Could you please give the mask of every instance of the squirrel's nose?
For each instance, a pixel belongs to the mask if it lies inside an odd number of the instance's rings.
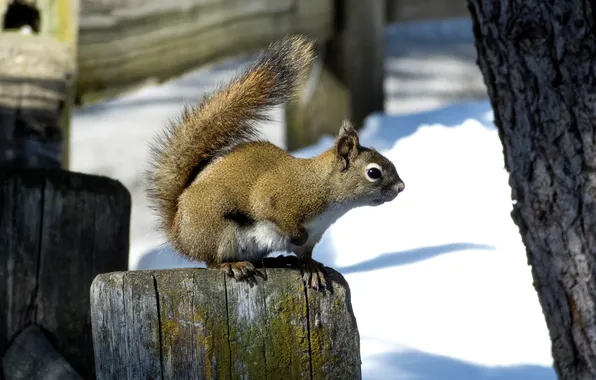
[[[397,194],[401,193],[405,188],[405,186],[404,182],[400,180],[400,181],[396,182],[398,183],[394,186],[394,188]]]

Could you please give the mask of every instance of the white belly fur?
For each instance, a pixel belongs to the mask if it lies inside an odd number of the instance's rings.
[[[238,245],[238,251],[237,253],[239,260],[258,260],[272,252],[295,252],[298,247],[291,245],[288,237],[282,235],[274,223],[267,221],[260,221],[250,228],[245,228],[239,229],[237,233]],[[320,215],[304,224],[309,236],[308,241],[302,247],[311,247],[319,241],[324,233],[336,220],[347,212],[351,208],[341,205],[336,205],[327,209]]]
[[[350,206],[338,204],[328,207],[323,213],[309,221],[305,225],[309,238],[305,246],[311,246],[317,243],[328,228],[334,223],[350,209]]]
[[[237,233],[238,245],[238,255],[241,260],[258,260],[265,256],[269,253],[275,251],[287,251],[289,248],[289,238],[280,234],[278,229],[272,222],[266,221],[260,221],[250,228],[239,229]]]

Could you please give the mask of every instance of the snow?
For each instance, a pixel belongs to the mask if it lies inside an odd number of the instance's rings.
[[[502,146],[492,122],[492,112],[488,101],[460,103],[429,112],[400,116],[371,115],[360,135],[362,144],[374,146],[393,161],[406,185],[405,190],[395,201],[381,206],[354,209],[332,225],[313,255],[342,273],[350,284],[353,305],[361,337],[364,378],[370,379],[554,379],[548,333],[526,261],[525,250],[516,227],[510,218],[511,204],[507,173],[504,169]],[[329,137],[318,144],[298,152],[298,156],[307,157],[319,153],[333,143]]]
[[[360,132],[361,144],[374,147],[393,161],[406,185],[405,190],[392,203],[352,210],[331,226],[314,252],[314,257],[343,274],[350,285],[353,307],[360,333],[363,377],[369,380],[398,379],[511,380],[556,379],[552,366],[549,337],[519,234],[509,214],[512,206],[501,144],[492,122],[492,111],[470,51],[473,42],[468,22],[458,21],[421,24],[413,28],[388,27],[387,90],[387,114],[372,114]],[[123,182],[133,195],[131,233],[130,270],[203,266],[184,259],[163,243],[163,236],[153,230],[154,218],[148,210],[142,191],[142,175],[147,159],[147,141],[170,119],[178,115],[183,104],[194,99],[233,72],[242,61],[237,60],[193,73],[161,85],[143,89],[103,104],[76,111],[73,120],[72,143],[72,170],[107,175]],[[284,145],[280,109],[275,109],[273,123],[263,127],[265,134],[280,146]],[[325,136],[316,144],[293,153],[302,157],[314,156],[332,145],[332,136]]]

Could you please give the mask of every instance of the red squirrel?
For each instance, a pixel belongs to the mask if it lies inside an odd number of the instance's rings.
[[[255,62],[228,83],[202,99],[198,104],[185,109],[181,118],[163,131],[151,145],[152,157],[147,175],[149,199],[157,213],[162,227],[175,249],[187,257],[205,262],[208,268],[218,268],[240,281],[255,274],[254,264],[273,251],[294,252],[301,265],[306,285],[316,289],[327,285],[322,264],[312,259],[313,249],[329,226],[349,210],[362,206],[376,206],[393,200],[404,188],[404,183],[400,178],[393,163],[374,149],[361,146],[357,132],[348,121],[343,121],[333,147],[313,158],[296,158],[277,146],[258,137],[256,124],[266,117],[264,113],[268,108],[294,99],[305,83],[314,54],[313,42],[301,36],[291,36],[272,44],[261,52]]]

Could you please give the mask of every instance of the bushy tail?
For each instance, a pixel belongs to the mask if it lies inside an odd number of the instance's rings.
[[[265,112],[269,107],[284,103],[296,95],[299,89],[304,83],[314,55],[314,46],[312,42],[302,37],[292,36],[275,43],[260,53],[256,60],[244,72],[211,94],[204,97],[197,105],[185,108],[181,118],[163,131],[150,146],[152,156],[147,174],[147,194],[152,206],[156,210],[160,220],[161,227],[169,234],[172,228],[177,209],[178,198],[190,183],[215,155],[240,143],[256,139],[257,133],[253,122],[265,119]]]

